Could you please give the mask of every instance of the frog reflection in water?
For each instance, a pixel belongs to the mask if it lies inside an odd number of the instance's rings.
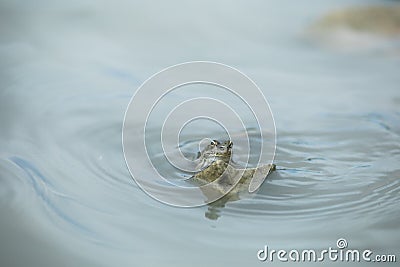
[[[263,181],[268,174],[275,170],[276,166],[272,164],[263,165],[257,168],[249,168],[245,169],[236,167],[236,164],[232,160],[232,151],[233,143],[229,141],[220,142],[214,139],[203,151],[198,153],[199,164],[197,167],[200,171],[192,177],[197,182],[204,185],[216,181],[211,188],[213,192],[207,191],[203,191],[204,195],[212,197],[216,194],[223,195],[225,196],[209,204],[208,212],[206,212],[206,217],[214,220],[218,218],[218,208],[224,207],[227,202],[234,201],[239,199],[239,193],[248,191],[250,182],[256,172],[264,174],[261,181]]]

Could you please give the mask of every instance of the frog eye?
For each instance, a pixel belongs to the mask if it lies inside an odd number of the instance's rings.
[[[212,140],[211,143],[211,145],[215,146],[219,144],[220,143],[216,140]]]
[[[228,149],[232,148],[233,144],[232,140],[231,142],[230,140],[228,143],[228,147],[227,145]]]

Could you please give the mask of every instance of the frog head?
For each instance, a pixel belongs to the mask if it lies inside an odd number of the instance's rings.
[[[233,144],[232,141],[228,140],[223,142],[221,142],[217,140],[212,140],[205,148],[200,154],[200,156],[208,158],[217,158],[221,157],[226,158],[230,158],[232,151]]]

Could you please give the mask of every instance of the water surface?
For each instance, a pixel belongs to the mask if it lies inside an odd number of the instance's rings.
[[[0,67],[0,185],[0,233],[2,237],[0,260],[2,266],[133,266],[167,266],[206,265],[255,266],[260,264],[255,253],[265,245],[275,249],[321,249],[334,246],[338,238],[345,237],[352,248],[370,249],[377,253],[398,253],[400,240],[398,223],[400,218],[400,125],[399,56],[372,50],[345,52],[320,46],[303,36],[307,28],[316,18],[333,9],[354,4],[381,3],[386,1],[304,1],[296,3],[287,1],[239,2],[161,3],[157,5],[131,2],[111,3],[78,2],[58,3],[39,1],[34,4],[5,1],[1,2]],[[123,116],[130,99],[137,87],[151,75],[170,65],[191,60],[218,61],[238,68],[253,79],[267,97],[274,115],[277,131],[276,164],[279,170],[271,175],[254,197],[199,208],[181,209],[164,205],[147,196],[135,183],[127,170],[122,151],[121,134]],[[224,138],[224,132],[214,128],[209,131],[214,136]],[[188,140],[197,140],[199,133],[187,131]],[[184,99],[184,95],[177,94],[168,104]]]

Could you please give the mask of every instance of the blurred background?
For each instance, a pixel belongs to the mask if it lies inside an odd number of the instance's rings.
[[[125,1],[1,1],[0,8],[0,266],[202,266],[207,265],[258,266],[257,251],[266,245],[274,249],[324,249],[335,246],[337,238],[346,238],[350,248],[371,249],[376,254],[394,254],[399,252],[400,186],[400,1],[369,0],[241,1],[167,1],[163,2]],[[275,160],[278,171],[269,177],[255,197],[191,209],[169,207],[150,198],[135,184],[126,167],[121,146],[121,130],[125,110],[135,90],[150,76],[168,66],[192,60],[216,61],[239,69],[255,81],[269,101],[277,128],[277,148]],[[220,132],[211,132],[217,138]]]

